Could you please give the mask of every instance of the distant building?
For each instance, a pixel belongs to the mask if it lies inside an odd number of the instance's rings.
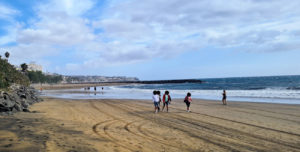
[[[114,82],[131,81],[139,81],[139,79],[135,77],[116,76],[111,77],[103,76],[65,76],[67,75],[63,76],[63,83],[78,83],[95,82]]]
[[[34,63],[36,62],[32,62],[28,64],[28,71],[43,71],[43,67],[40,65]]]

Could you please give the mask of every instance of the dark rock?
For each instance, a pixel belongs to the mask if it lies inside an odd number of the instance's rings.
[[[14,109],[16,109],[18,111],[23,111],[23,109],[21,105],[19,104],[15,104]]]
[[[26,87],[14,85],[13,84],[10,88],[10,93],[2,91],[0,91],[0,111],[2,115],[4,111],[6,115],[7,114],[11,114],[11,110],[13,112],[21,111],[28,112],[30,111],[28,109],[31,104],[42,101],[43,100],[38,97],[38,93],[34,88],[30,87]]]
[[[22,102],[21,103],[24,109],[25,109],[29,108],[29,104],[27,103],[25,99],[24,99],[20,101]]]
[[[23,109],[23,112],[31,112],[27,109]]]

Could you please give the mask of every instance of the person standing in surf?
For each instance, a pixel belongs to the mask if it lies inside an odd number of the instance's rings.
[[[159,110],[159,96],[157,91],[155,90],[154,89],[152,98],[154,105],[155,109],[155,113],[157,113]]]
[[[186,97],[185,97],[184,101],[186,104],[187,108],[187,112],[191,112],[190,109],[190,105],[192,101],[191,94],[192,93],[188,92]]]
[[[165,91],[165,94],[163,96],[163,105],[162,112],[164,109],[166,105],[167,111],[168,113],[168,105],[170,104],[171,100],[171,98],[169,94],[169,91]]]
[[[223,90],[222,96],[224,97],[222,99],[223,105],[227,105],[227,100],[226,102],[227,95],[226,94],[226,90]]]

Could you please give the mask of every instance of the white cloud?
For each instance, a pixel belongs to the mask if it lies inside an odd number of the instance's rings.
[[[9,7],[5,5],[0,3],[0,13],[1,11],[0,15],[0,19],[10,20],[14,20],[13,19],[14,16],[19,14],[19,11]]]
[[[223,0],[210,0],[194,1],[172,0],[165,1],[157,0],[142,0],[114,1],[107,6],[96,18],[89,18],[84,15],[95,7],[96,2],[91,0],[54,0],[36,7],[37,18],[33,21],[29,27],[23,28],[17,31],[17,38],[18,46],[15,47],[16,53],[20,53],[24,50],[30,58],[42,58],[46,56],[58,54],[65,49],[72,50],[69,55],[81,59],[80,62],[72,62],[55,68],[62,70],[66,69],[70,71],[82,68],[97,68],[103,66],[134,63],[152,59],[159,57],[168,58],[187,51],[198,50],[207,45],[223,48],[237,47],[242,48],[246,51],[259,51],[264,52],[296,50],[300,48],[300,37],[299,33],[300,29],[300,18],[299,1],[272,0],[268,1],[246,0],[228,0],[225,4]],[[14,14],[13,11],[6,11],[6,14]],[[51,54],[54,49],[55,54]]]
[[[200,34],[202,38],[197,42],[204,41],[210,45],[218,45],[222,47],[243,46],[252,45],[253,43],[261,45],[269,45],[271,40],[274,43],[278,42],[283,43],[290,41],[290,37],[286,31],[299,30],[299,17],[300,12],[297,8],[300,2],[296,1],[289,3],[277,0],[271,1],[247,1],[233,0],[225,2],[219,0],[211,1],[207,0],[201,1],[182,1],[178,0],[168,1],[163,1],[147,0],[142,2],[135,0],[122,3],[109,9],[107,16],[113,18],[118,21],[116,25],[110,25],[110,27],[102,26],[106,30],[115,32],[114,35],[122,35],[123,32],[117,27],[123,27],[124,23],[131,22],[131,27],[143,25],[159,25],[158,27],[154,26],[150,26],[147,32],[152,31],[151,36],[152,39],[159,39],[163,38],[172,39],[181,39],[188,35],[195,34]],[[116,26],[117,30],[111,29]]]
[[[92,30],[88,28],[86,24],[84,19],[79,18],[75,17],[71,17],[65,14],[49,14],[49,16],[45,16],[39,21],[33,25],[33,27],[22,30],[18,33],[18,42],[23,43],[34,43],[54,45],[72,45],[79,44],[83,42],[93,41],[94,37]]]
[[[65,13],[70,16],[79,16],[85,13],[93,7],[94,3],[94,1],[90,0],[52,0],[45,4],[39,5],[37,8],[40,14],[38,15],[43,15],[43,13],[47,13],[46,14],[50,13],[54,13],[61,12]]]
[[[17,41],[16,40],[16,36],[18,29],[18,25],[16,25],[14,26],[13,27],[11,26],[4,27],[4,29],[9,32],[5,35],[0,37],[0,46],[3,45],[13,42]]]

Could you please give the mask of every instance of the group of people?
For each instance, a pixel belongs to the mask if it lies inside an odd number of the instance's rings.
[[[161,100],[161,95],[160,91],[153,90],[155,91],[153,91],[153,95],[152,97],[155,109],[155,113],[159,112],[160,110],[160,105],[161,101],[163,101],[163,105],[162,112],[166,106],[166,108],[168,113],[168,106],[171,102],[171,96],[169,95],[169,91],[165,91],[164,95],[163,96],[163,100]]]
[[[161,101],[161,95],[160,91],[155,90],[154,89],[152,98],[154,105],[155,109],[155,113],[158,113],[160,110],[160,104],[162,100],[163,102],[163,107],[161,111],[163,111],[166,106],[166,108],[168,113],[168,105],[171,104],[171,97],[169,93],[169,91],[165,91],[165,92]],[[190,112],[190,105],[192,101],[191,94],[189,91],[184,99],[185,104],[186,103],[187,110],[185,111]],[[226,100],[227,96],[226,94],[226,90],[223,90],[222,97],[223,95],[222,101],[223,105],[227,105],[227,101]]]
[[[90,90],[92,88],[90,87],[85,87],[84,90]],[[97,91],[97,87],[95,85],[94,87],[94,91]],[[102,91],[104,89],[102,86]]]

